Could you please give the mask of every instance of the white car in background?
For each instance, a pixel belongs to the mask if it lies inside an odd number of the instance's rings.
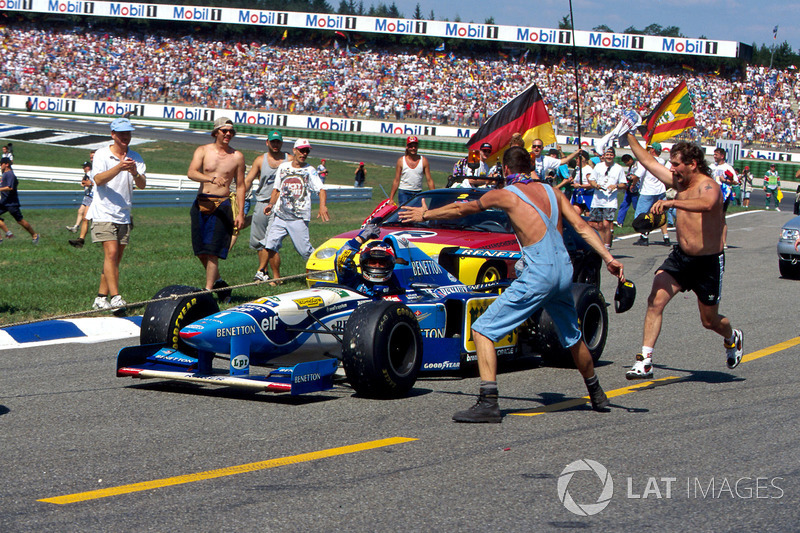
[[[782,277],[790,279],[800,279],[800,252],[795,250],[794,243],[800,235],[800,215],[788,221],[782,228],[780,234],[780,238],[777,247],[779,271]]]

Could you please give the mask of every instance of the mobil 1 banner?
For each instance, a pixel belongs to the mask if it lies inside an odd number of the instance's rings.
[[[573,31],[559,29],[426,20],[385,18],[332,14],[293,12],[208,6],[72,0],[0,0],[0,10],[27,11],[67,15],[178,21],[193,23],[200,22],[247,25],[277,28],[297,28],[334,31],[368,33],[391,35],[422,35],[447,39],[488,40],[526,44],[573,46]],[[574,31],[574,45],[579,47],[699,56],[737,57],[739,42],[723,41],[583,31]]]

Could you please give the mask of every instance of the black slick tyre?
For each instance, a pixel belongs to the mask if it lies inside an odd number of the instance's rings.
[[[780,274],[783,278],[795,280],[800,279],[800,262],[794,263],[791,261],[786,261],[779,258],[779,270]]]
[[[587,345],[595,363],[600,359],[607,339],[608,331],[608,321],[607,304],[599,289],[593,285],[583,284],[573,284],[572,292],[582,334],[582,339]],[[544,362],[549,365],[567,367],[574,366],[570,350],[561,345],[555,324],[546,311],[541,311],[532,317],[531,322],[527,327],[527,340],[530,344],[530,349],[540,354]]]
[[[183,343],[178,334],[182,327],[219,311],[217,303],[211,293],[191,294],[201,292],[199,288],[180,285],[174,285],[163,288],[154,295],[153,300],[175,295],[172,299],[147,304],[143,317],[140,334],[140,344],[161,344],[165,346],[174,348],[189,355],[193,354],[194,350]]]
[[[377,301],[359,306],[351,315],[345,327],[343,339],[342,364],[349,382],[358,395],[371,398],[397,398],[406,396],[415,383],[422,363],[422,337],[418,322],[412,311],[406,306],[397,302]]]

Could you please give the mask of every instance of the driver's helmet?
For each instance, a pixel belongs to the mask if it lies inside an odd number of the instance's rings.
[[[362,275],[364,279],[371,282],[380,283],[388,281],[391,277],[396,262],[393,248],[389,245],[381,241],[373,241],[365,246],[360,255],[360,266]]]

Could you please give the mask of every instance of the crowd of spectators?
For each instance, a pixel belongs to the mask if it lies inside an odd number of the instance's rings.
[[[349,52],[332,44],[334,40],[314,46],[292,44],[288,41],[252,42],[221,41],[184,34],[125,33],[87,28],[64,30],[21,24],[2,27],[0,57],[6,73],[0,80],[0,93],[182,105],[398,121],[417,121],[474,128],[531,83],[537,82],[558,133],[569,134],[576,132],[574,70],[562,62],[550,65],[520,57],[482,56],[390,49]],[[737,72],[692,71],[677,65],[671,68],[619,61],[615,64],[587,64],[579,67],[582,107],[582,132],[601,135],[615,125],[621,111],[630,107],[647,114],[668,91],[685,78],[692,96],[698,130],[687,133],[690,137],[739,139],[747,145],[790,149],[797,145],[797,77],[793,71],[777,71],[751,65]]]

